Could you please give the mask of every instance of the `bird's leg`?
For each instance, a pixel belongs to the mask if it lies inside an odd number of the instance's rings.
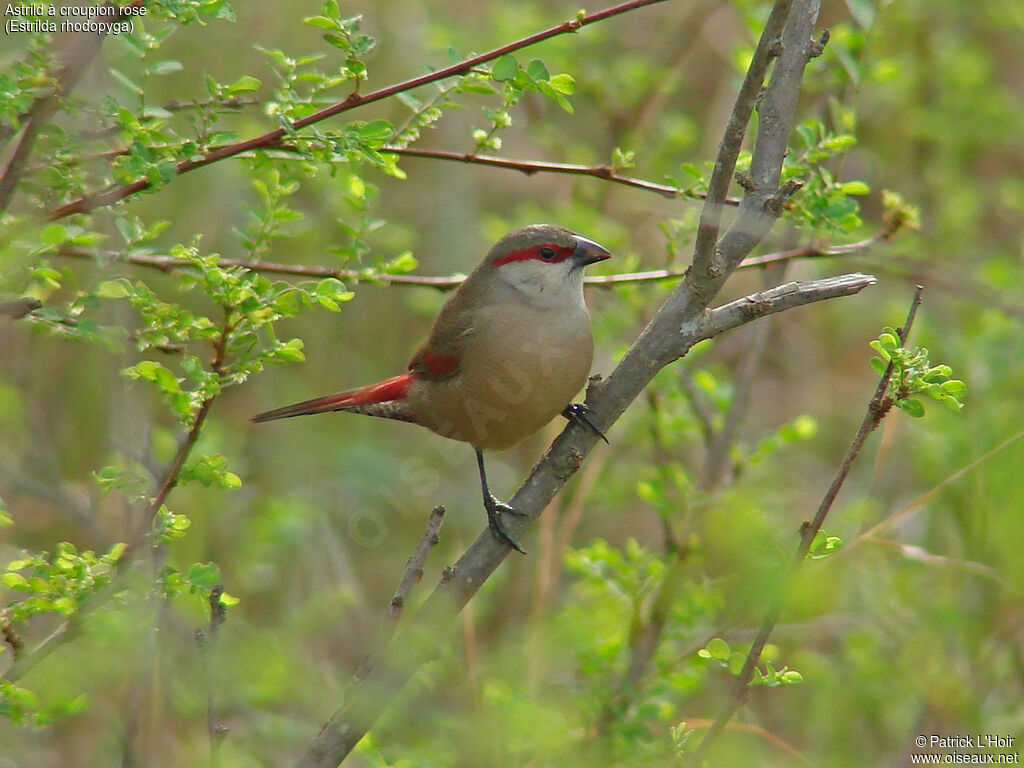
[[[496,540],[516,550],[522,554],[526,554],[525,550],[509,535],[501,521],[500,513],[509,513],[519,515],[523,515],[508,504],[498,500],[489,492],[482,453],[477,448],[476,453],[485,509],[487,514],[489,529]]]
[[[605,435],[593,422],[589,417],[589,407],[584,403],[571,403],[562,411],[561,415],[568,420],[588,429],[602,439],[605,443],[609,442]]]

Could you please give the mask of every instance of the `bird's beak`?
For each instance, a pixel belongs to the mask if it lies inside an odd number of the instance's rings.
[[[581,236],[575,235],[576,245],[572,258],[574,266],[582,268],[590,264],[610,258],[611,255],[609,251],[596,243]]]

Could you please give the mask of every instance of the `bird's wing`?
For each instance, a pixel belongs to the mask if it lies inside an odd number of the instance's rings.
[[[437,319],[427,340],[414,355],[407,368],[418,377],[430,381],[440,381],[450,378],[458,373],[468,339],[474,332],[470,313],[454,303],[448,303],[442,310]]]

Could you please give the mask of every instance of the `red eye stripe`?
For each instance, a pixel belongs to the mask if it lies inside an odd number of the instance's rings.
[[[533,259],[550,263],[555,263],[563,261],[574,253],[575,248],[571,246],[562,246],[551,244],[542,244],[531,248],[508,252],[494,261],[493,266],[498,267],[508,263]],[[554,258],[544,259],[539,252],[543,248],[549,248],[555,252]]]

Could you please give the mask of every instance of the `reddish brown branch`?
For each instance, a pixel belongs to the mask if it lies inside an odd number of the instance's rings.
[[[388,285],[429,287],[444,291],[451,290],[459,286],[466,277],[459,275],[440,276],[391,274],[363,270],[249,261],[241,259],[219,259],[217,265],[222,268],[239,267],[262,273],[317,279],[334,278],[344,281],[372,282]],[[832,246],[813,245],[749,258],[742,261],[738,268],[754,268],[800,259],[848,256],[863,252],[893,236],[896,230],[889,224],[881,230],[862,240],[847,244]],[[685,269],[661,269],[627,273],[588,276],[584,278],[585,284],[600,287],[678,279],[685,275]],[[101,254],[103,258],[167,272],[190,268],[191,262],[169,256],[140,253],[123,253],[109,251]],[[59,256],[82,259],[95,259],[98,254],[90,249],[69,246],[58,249]]]
[[[430,83],[465,74],[479,65],[553,37],[577,31],[583,27],[663,0],[631,0],[595,13],[583,15],[521,39],[441,69],[364,94],[354,91],[342,100],[289,124],[288,129],[281,127],[252,138],[214,149],[199,158],[180,161],[175,168],[179,175],[252,150],[271,148],[277,145],[287,133],[301,129],[342,113]],[[151,187],[149,180],[141,179],[126,185],[109,187],[98,192],[81,197],[50,212],[46,218],[51,221],[111,204]]]
[[[703,198],[703,194],[689,192],[676,186],[660,184],[641,179],[621,175],[608,165],[595,165],[589,166],[555,162],[515,160],[485,155],[406,147],[384,146],[381,152],[405,156],[447,160],[502,168],[519,171],[527,175],[532,175],[539,172],[589,176],[655,193],[671,199],[683,196]],[[731,198],[725,202],[734,205],[739,205],[739,199]]]

